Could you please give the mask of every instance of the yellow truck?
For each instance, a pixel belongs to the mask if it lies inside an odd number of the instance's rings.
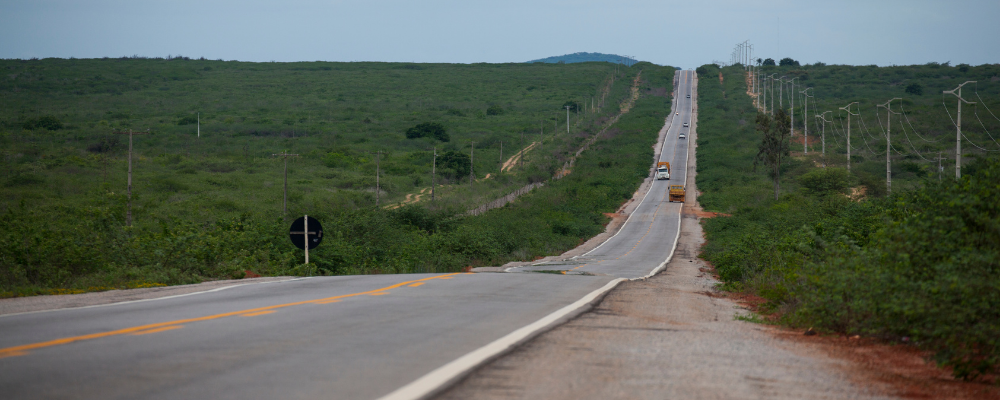
[[[670,185],[668,191],[668,201],[671,202],[677,201],[678,202],[684,202],[686,191],[684,185]]]
[[[665,179],[670,180],[670,162],[657,162],[656,174],[655,176],[657,180]]]

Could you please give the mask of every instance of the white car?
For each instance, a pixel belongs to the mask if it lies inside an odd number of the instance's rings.
[[[676,113],[675,115],[679,115],[679,111],[677,112]]]
[[[683,122],[683,127],[689,127],[689,123],[685,122],[684,124]]]
[[[687,96],[687,98],[690,98],[691,97],[689,93]]]
[[[682,132],[682,133],[679,134],[679,139],[686,139],[686,134]]]

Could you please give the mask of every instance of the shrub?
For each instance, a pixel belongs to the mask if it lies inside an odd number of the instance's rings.
[[[905,92],[911,94],[917,95],[918,96],[922,95],[923,91],[923,87],[919,84],[917,83],[912,83],[905,88]]]
[[[797,180],[809,194],[820,195],[824,195],[834,193],[845,193],[850,184],[850,177],[848,171],[843,168],[822,168],[815,169],[800,176]]]
[[[505,112],[504,111],[502,107],[498,105],[491,105],[486,111],[486,115],[490,115],[493,116],[497,115],[501,115]]]
[[[196,124],[198,121],[197,117],[193,116],[187,116],[178,120],[177,125],[185,125]]]
[[[54,116],[43,116],[35,118],[29,119],[22,124],[22,128],[28,130],[38,129],[57,130],[63,128],[63,124]]]
[[[445,128],[442,124],[433,122],[424,122],[408,129],[405,134],[408,139],[413,139],[426,137],[430,137],[438,140],[444,142],[450,141],[450,138],[446,132]]]

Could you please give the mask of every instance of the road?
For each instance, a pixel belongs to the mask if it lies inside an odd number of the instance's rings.
[[[0,316],[0,394],[10,399],[110,399],[265,399],[282,398],[395,399],[416,398],[437,392],[471,369],[582,311],[624,278],[641,278],[664,266],[679,233],[681,203],[666,203],[666,185],[684,182],[687,141],[676,138],[691,115],[691,71],[679,71],[675,109],[681,114],[671,115],[658,159],[671,162],[673,181],[656,181],[618,234],[594,250],[572,260],[512,269],[509,273],[475,273],[320,277],[239,286],[156,300],[5,315]],[[530,272],[539,270],[563,270],[567,274]]]

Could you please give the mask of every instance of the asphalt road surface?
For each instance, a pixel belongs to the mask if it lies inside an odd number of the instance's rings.
[[[656,181],[618,234],[586,255],[567,261],[512,269],[507,273],[476,273],[321,277],[255,284],[147,301],[4,315],[0,316],[0,397],[7,399],[294,399],[298,398],[389,399],[417,398],[435,393],[475,367],[550,327],[586,310],[596,299],[624,278],[641,278],[662,267],[673,250],[679,232],[681,203],[666,203],[667,184],[683,184],[688,144],[677,137],[691,117],[691,71],[679,71],[675,107],[680,115],[671,114],[658,159],[671,162],[673,180]],[[567,272],[541,273],[537,270]]]

